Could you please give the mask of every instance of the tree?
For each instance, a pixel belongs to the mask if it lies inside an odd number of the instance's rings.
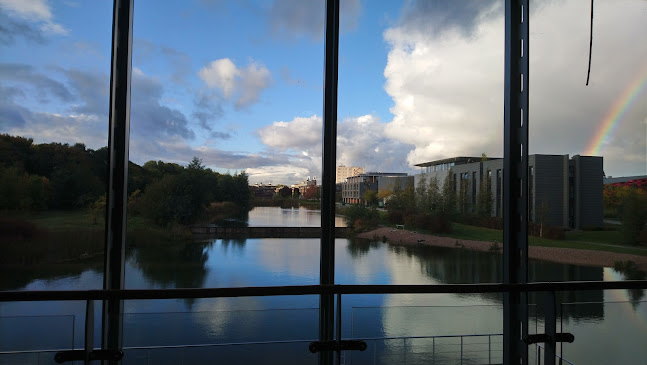
[[[469,192],[469,181],[467,177],[461,174],[459,181],[459,187],[458,202],[459,212],[464,214],[469,212],[470,205]]]
[[[450,170],[443,183],[442,191],[442,195],[441,208],[443,212],[451,216],[451,215],[455,214],[457,207],[457,200],[456,196],[455,187],[456,183],[453,177],[452,170]]]
[[[192,170],[197,170],[201,171],[205,169],[205,167],[202,162],[202,159],[201,159],[196,156],[194,156],[191,162],[187,165],[187,169]]]
[[[647,218],[647,193],[644,191],[637,188],[628,188],[624,197],[620,204],[619,211],[620,220],[622,224],[621,231],[625,243],[633,244],[637,244],[641,235],[641,231],[646,230]]]
[[[477,194],[477,214],[482,217],[490,217],[492,212],[493,206],[493,202],[490,185],[490,181],[487,177],[481,180],[479,187],[479,190]]]
[[[423,174],[420,179],[418,183],[418,187],[415,188],[416,202],[416,210],[421,213],[424,212],[429,212],[431,209],[429,202],[428,188],[425,176]]]
[[[303,197],[308,200],[320,199],[319,198],[319,190],[318,186],[314,185],[309,185],[305,190],[303,194]]]
[[[442,196],[440,190],[438,178],[434,175],[429,181],[427,192],[427,197],[429,209],[432,211],[442,210],[441,205],[442,207]]]
[[[362,198],[366,203],[368,206],[372,206],[376,205],[378,200],[377,195],[377,193],[373,190],[366,190],[362,197]]]
[[[545,198],[543,196],[540,200],[540,204],[537,208],[537,215],[539,219],[540,227],[539,238],[543,237],[543,228],[544,222],[545,222],[550,211],[550,207]]]

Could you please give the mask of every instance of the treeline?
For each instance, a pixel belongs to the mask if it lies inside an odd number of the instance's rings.
[[[73,145],[57,143],[34,144],[32,139],[2,134],[0,138],[0,210],[31,211],[89,209],[99,214],[105,205],[108,151],[106,146],[94,151],[79,143]],[[205,167],[199,158],[195,157],[186,167],[178,164],[159,161],[149,161],[142,166],[129,162],[128,192],[129,198],[129,213],[144,215],[163,225],[175,222],[185,224],[207,217],[209,211],[218,210],[218,203],[231,202],[226,206],[242,212],[250,211],[251,203],[247,176],[244,172],[233,175],[215,172]]]

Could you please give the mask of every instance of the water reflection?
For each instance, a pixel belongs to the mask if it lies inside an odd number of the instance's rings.
[[[283,208],[275,207],[255,207],[247,214],[239,218],[222,220],[214,223],[219,226],[232,227],[248,226],[253,227],[321,227],[321,217],[320,210],[313,209],[306,207]],[[342,216],[335,216],[335,227],[346,227],[346,218]]]
[[[127,288],[187,288],[317,284],[319,272],[319,239],[250,239],[239,238],[186,243],[141,245],[128,248]],[[165,343],[165,336],[174,336],[192,341],[228,341],[232,339],[267,339],[270,332],[282,325],[270,312],[240,313],[236,310],[263,310],[281,308],[314,308],[319,300],[314,296],[227,298],[178,301],[130,301],[126,303],[129,342],[138,343],[148,336]],[[500,254],[459,249],[422,246],[394,246],[386,243],[355,239],[336,239],[336,277],[339,284],[421,284],[500,283],[502,270]],[[344,335],[349,335],[349,324],[355,321],[354,330],[371,335],[429,335],[431,330],[442,332],[497,332],[501,323],[500,317],[502,302],[500,293],[454,295],[373,295],[344,297]],[[602,291],[558,292],[558,302],[587,302],[587,305],[563,305],[564,321],[580,327],[587,323],[603,326],[618,324],[616,317],[629,318],[647,310],[647,304],[638,302],[644,295],[644,289],[632,292],[618,291],[629,296],[617,299]],[[4,288],[35,290],[93,288],[101,285],[101,275],[85,275],[100,271],[102,261],[71,262],[67,270],[50,270],[46,267],[25,269],[22,275],[0,275],[0,282]],[[596,280],[615,280],[635,278],[632,273],[619,273],[611,269],[570,265],[529,260],[529,276],[533,281]],[[54,311],[51,303],[32,303],[28,306],[4,303],[0,307],[1,315],[65,314],[72,313],[79,319],[83,316],[83,302],[73,309],[65,308]],[[316,326],[316,316],[305,310],[302,317],[292,316],[289,311],[280,313],[290,319],[299,318],[281,338],[299,338]],[[612,310],[606,300],[632,300],[633,311]],[[164,315],[136,315],[149,312],[187,312]],[[529,302],[543,304],[543,298],[533,293]],[[69,284],[79,275],[86,278],[83,287],[76,282]],[[161,333],[159,338],[152,335],[156,330]],[[632,329],[639,337],[645,333]],[[273,208],[276,215],[284,210]],[[361,312],[358,307],[372,307]]]
[[[130,257],[130,261],[150,283],[152,287],[175,288],[203,288],[209,270],[205,265],[209,257],[209,253],[212,242],[189,242],[189,243],[167,244],[162,244],[152,247],[133,248]],[[187,306],[191,307],[195,299],[185,299]]]
[[[381,249],[384,244],[392,254],[414,260],[419,265],[421,273],[431,279],[433,283],[444,284],[489,283],[502,282],[502,264],[501,255],[496,253],[473,251],[460,248],[447,248],[424,246],[393,246],[386,244],[356,239],[348,243],[347,249],[353,257],[366,256],[370,250]],[[604,281],[603,268],[599,267],[580,266],[555,263],[531,259],[528,263],[529,278],[530,282],[585,281]],[[564,315],[570,318],[581,319],[602,319],[604,315],[604,296],[603,291],[569,291],[556,293],[558,302],[566,303],[579,302],[594,302],[599,304],[586,306],[575,306],[567,310]],[[502,303],[502,296],[498,293],[485,293],[478,295],[489,302]],[[529,303],[537,303],[543,306],[543,298],[541,293],[529,293],[528,297]],[[636,290],[631,296],[639,298],[644,290]],[[469,297],[473,294],[464,294],[457,297]]]

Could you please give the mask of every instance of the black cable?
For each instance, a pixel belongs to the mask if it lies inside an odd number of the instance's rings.
[[[586,84],[588,86],[589,82],[591,67],[592,50],[593,32],[593,6],[594,0],[591,0],[591,11],[590,32],[590,40],[589,55],[588,68]]]

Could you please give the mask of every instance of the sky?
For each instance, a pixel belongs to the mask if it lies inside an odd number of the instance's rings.
[[[130,159],[138,165],[154,159],[186,165],[197,155],[206,166],[220,172],[247,172],[251,183],[292,184],[321,175],[324,50],[324,2],[289,0],[230,1],[216,0],[174,1],[134,0]],[[337,165],[365,167],[366,171],[416,173],[415,164],[457,156],[503,156],[504,28],[504,1],[436,1],[428,0],[380,1],[342,0],[340,22]],[[586,87],[589,48],[590,2],[582,0],[531,1],[530,18],[529,153],[603,156],[606,176],[647,175],[647,8],[646,0],[596,0],[590,82]],[[112,2],[95,0],[0,0],[0,132],[32,138],[35,143],[82,143],[94,149],[107,145]]]

